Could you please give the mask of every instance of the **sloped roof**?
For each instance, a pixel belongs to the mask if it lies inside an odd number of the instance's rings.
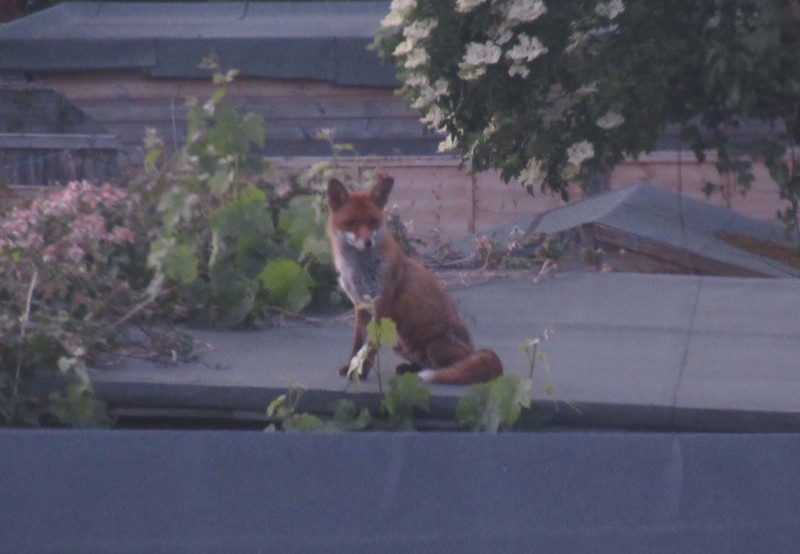
[[[645,183],[598,195],[545,213],[530,227],[529,232],[553,234],[588,226],[592,228],[595,236],[602,242],[645,253],[684,265],[703,273],[733,275],[781,277],[799,277],[800,271],[775,260],[746,252],[724,240],[723,235],[729,234],[747,236],[768,244],[792,247],[779,226],[749,218],[734,211],[689,198],[675,192]]]
[[[396,69],[383,63],[375,53],[367,48],[389,7],[388,2],[228,3],[118,3],[76,2],[62,4],[0,27],[0,72],[92,71],[97,70],[139,70],[157,77],[208,77],[208,71],[198,67],[200,60],[213,52],[225,68],[238,68],[243,75],[255,77],[322,80],[342,85],[397,86]]]

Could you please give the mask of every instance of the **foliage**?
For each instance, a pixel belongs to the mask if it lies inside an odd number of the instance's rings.
[[[395,375],[390,379],[389,388],[383,399],[383,405],[389,416],[389,427],[397,430],[412,430],[414,426],[414,411],[429,411],[431,395],[419,375],[412,373],[405,373],[399,375]]]
[[[28,208],[16,208],[0,221],[0,376],[0,412],[5,423],[31,423],[48,412],[47,408],[36,408],[37,400],[25,398],[20,387],[24,378],[37,370],[58,367],[77,378],[75,387],[66,391],[66,397],[52,397],[51,415],[59,419],[81,413],[91,420],[96,411],[83,361],[100,351],[111,349],[125,339],[120,323],[136,307],[148,277],[144,267],[146,246],[137,215],[135,202],[127,192],[106,185],[99,187],[84,183],[71,184],[47,196],[35,199]]]
[[[182,317],[193,323],[229,327],[248,324],[267,317],[270,309],[298,311],[313,302],[335,301],[335,279],[328,243],[324,235],[325,205],[321,193],[328,165],[321,164],[288,182],[273,184],[265,180],[264,163],[259,151],[264,139],[264,120],[253,114],[240,115],[222,103],[235,72],[215,75],[216,91],[206,104],[190,103],[187,146],[170,158],[165,155],[162,141],[150,130],[144,173],[126,189],[75,182],[33,202],[28,208],[17,208],[0,220],[0,423],[29,425],[56,422],[78,426],[108,424],[91,386],[85,364],[99,353],[130,345],[130,323],[174,321]],[[74,380],[45,399],[27,392],[27,379],[38,371],[53,371],[57,368]],[[191,348],[183,336],[170,337],[152,326],[140,328],[152,348],[170,350],[173,358]]]
[[[181,307],[190,324],[226,328],[249,325],[268,318],[271,308],[298,312],[333,285],[329,248],[324,237],[324,202],[310,181],[275,184],[265,181],[264,172],[267,166],[260,153],[265,138],[265,123],[259,115],[252,113],[242,115],[223,103],[236,71],[215,74],[216,93],[202,105],[193,100],[189,102],[187,142],[183,149],[163,162],[164,144],[151,130],[147,143],[150,150],[145,162],[147,170],[139,186],[154,208],[152,243],[148,262],[155,274],[149,290],[155,296],[173,288],[177,291],[171,300]]]
[[[532,380],[514,376],[501,376],[491,381],[471,386],[465,395],[459,400],[456,411],[456,416],[465,428],[476,431],[482,431],[495,432],[501,429],[510,429],[518,419],[523,408],[530,408]]]
[[[331,408],[332,416],[328,419],[298,411],[299,399],[306,391],[300,386],[272,401],[266,412],[268,418],[277,420],[280,429],[287,431],[353,431],[376,430],[407,431],[416,429],[415,414],[430,411],[431,397],[430,392],[418,374],[409,372],[391,376],[387,393],[380,392],[382,399],[380,417],[373,417],[366,408],[360,408],[350,399],[339,399]],[[523,377],[505,375],[484,383],[479,383],[468,387],[457,403],[455,414],[460,426],[466,430],[492,433],[514,429],[523,415],[532,411],[531,402],[534,372],[538,361],[549,372],[545,356],[537,349],[542,342],[548,340],[554,331],[547,327],[539,337],[526,340],[518,349],[526,356],[529,364],[527,376]],[[549,395],[553,394],[552,386],[548,385],[543,388]],[[267,431],[274,431],[279,427],[274,423],[268,427]],[[391,330],[387,336],[392,336]]]
[[[675,128],[701,161],[709,149],[716,153],[718,170],[735,175],[744,190],[752,180],[751,161],[764,161],[788,206],[779,216],[796,231],[800,231],[800,167],[796,150],[800,135],[800,66],[795,60],[800,43],[800,8],[795,0],[684,0],[658,5],[645,0],[571,1],[513,0],[457,0],[453,2],[418,2],[414,0],[394,0],[374,44],[382,55],[402,68],[403,93],[431,129],[448,137],[442,148],[456,147],[476,172],[497,167],[506,181],[516,177],[531,193],[536,186],[567,198],[569,182],[584,183],[615,166],[626,157],[652,151],[664,130]],[[736,133],[746,121],[761,121],[762,129],[755,141],[743,142]]]
[[[533,380],[536,363],[540,362],[548,371],[546,357],[537,349],[540,343],[549,339],[553,332],[552,328],[546,328],[540,336],[534,339],[528,339],[518,347],[518,351],[527,357],[529,364],[529,371],[527,377],[502,376],[486,383],[482,383],[471,386],[459,401],[456,410],[456,416],[464,428],[475,431],[495,432],[512,429],[524,411],[531,409],[531,395],[533,388]],[[548,385],[544,390],[552,396],[552,387]]]
[[[280,396],[271,402],[266,412],[267,417],[278,422],[281,430],[293,432],[321,431],[332,432],[378,430],[406,431],[414,429],[414,415],[416,410],[428,411],[430,402],[430,394],[417,374],[394,375],[389,381],[389,389],[383,399],[383,412],[380,418],[373,417],[367,408],[357,406],[355,402],[347,398],[339,399],[332,405],[330,418],[324,419],[309,413],[297,411],[300,399],[306,390],[301,387],[296,387],[288,393]],[[266,431],[275,431],[278,427],[273,423],[267,427]]]
[[[506,241],[501,240],[495,235],[477,235],[473,240],[472,248],[473,254],[468,260],[481,269],[527,269],[545,264],[551,264],[560,259],[565,246],[560,238],[542,233],[527,235],[515,226],[509,234]]]

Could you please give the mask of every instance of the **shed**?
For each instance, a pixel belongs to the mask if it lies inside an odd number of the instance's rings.
[[[188,97],[205,98],[211,94],[213,70],[200,67],[202,60],[212,55],[223,70],[239,69],[239,76],[231,88],[230,99],[242,109],[262,114],[268,123],[265,155],[272,156],[330,155],[330,146],[315,138],[320,128],[332,128],[338,140],[352,144],[360,154],[435,154],[438,138],[425,135],[417,114],[395,95],[395,69],[382,63],[377,54],[367,49],[389,4],[382,2],[237,3],[123,3],[67,2],[4,26],[0,31],[0,72],[22,74],[68,98],[84,113],[100,122],[118,136],[121,149],[130,152],[141,146],[145,127],[155,127],[170,145],[179,147],[185,134],[184,102]]]

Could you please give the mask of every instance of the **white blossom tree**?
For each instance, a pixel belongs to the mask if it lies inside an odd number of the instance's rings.
[[[782,197],[790,203],[781,216],[799,232],[798,203],[800,196],[800,154],[794,149],[800,138],[800,3],[796,0],[672,0],[666,3],[641,0],[393,0],[375,44],[381,54],[401,67],[402,92],[420,113],[423,123],[444,137],[441,149],[456,148],[476,172],[497,167],[505,180],[517,179],[532,193],[537,187],[567,197],[571,182],[586,183],[592,175],[607,171],[623,159],[653,150],[664,130],[670,126],[679,129],[683,140],[701,160],[708,150],[716,151],[721,172],[735,172],[746,189],[751,179],[748,161],[765,161]],[[742,145],[734,140],[737,127],[745,120],[765,121],[767,131],[754,142]]]

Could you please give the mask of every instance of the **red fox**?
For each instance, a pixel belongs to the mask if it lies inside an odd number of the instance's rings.
[[[501,361],[492,350],[475,350],[469,333],[459,316],[454,302],[432,273],[420,263],[405,255],[386,227],[383,212],[394,183],[393,178],[381,174],[372,189],[362,192],[350,192],[340,181],[333,179],[328,182],[327,199],[330,210],[327,229],[341,286],[355,306],[356,320],[351,359],[364,345],[370,312],[361,306],[370,298],[375,300],[376,318],[390,318],[396,324],[399,341],[396,352],[410,362],[397,366],[397,373],[416,372],[428,383],[451,384],[468,384],[490,380],[503,374]],[[362,367],[362,376],[366,376],[372,364],[374,352],[367,354]],[[338,371],[344,375],[348,373],[349,363]]]

